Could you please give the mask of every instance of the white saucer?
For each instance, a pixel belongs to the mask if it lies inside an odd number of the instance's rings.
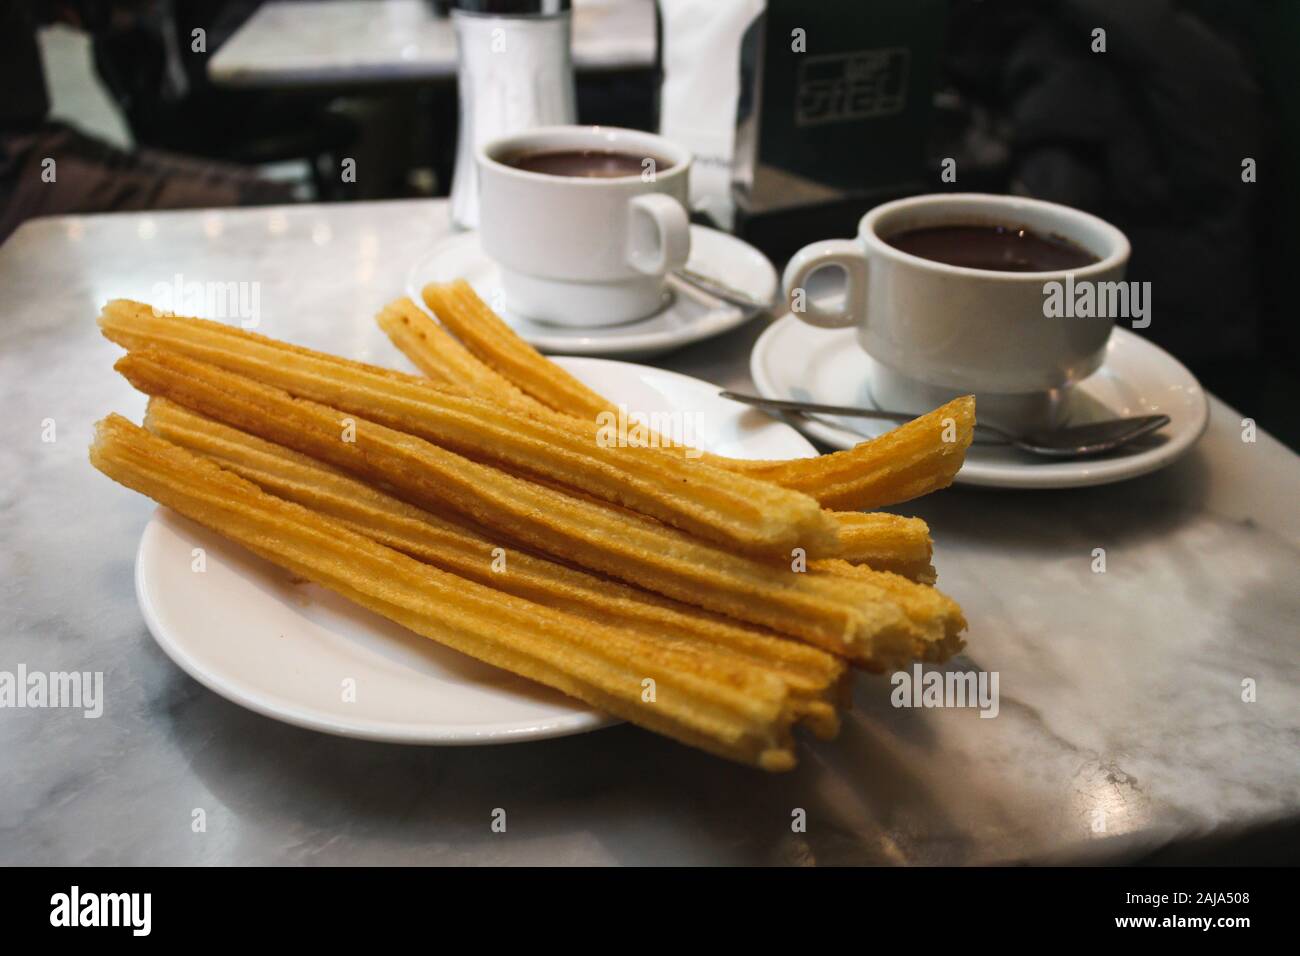
[[[1103,366],[1073,389],[1066,412],[1067,425],[1137,414],[1168,414],[1172,422],[1146,443],[1103,457],[1061,461],[1033,456],[1004,445],[973,445],[956,479],[957,483],[1012,488],[1065,488],[1111,483],[1154,471],[1174,461],[1198,440],[1208,424],[1208,399],[1194,376],[1166,351],[1124,328],[1114,329]],[[787,314],[768,328],[755,343],[749,367],[758,392],[765,397],[874,408],[868,388],[866,359],[857,344],[855,329],[818,330]],[[862,419],[791,416],[791,422],[811,436],[835,448],[844,449],[895,427],[892,423]]]
[[[414,264],[407,278],[407,295],[422,305],[421,290],[428,282],[446,282],[462,277],[528,342],[543,352],[573,355],[639,357],[652,356],[727,332],[751,318],[755,313],[730,305],[671,276],[665,307],[653,316],[621,325],[593,329],[573,328],[546,324],[519,317],[500,307],[501,299],[498,267],[482,253],[477,232],[466,232],[445,239]],[[704,275],[715,276],[759,301],[772,301],[777,294],[778,278],[772,265],[761,252],[731,235],[703,226],[691,225],[691,252],[687,267]]]
[[[314,585],[297,582],[289,574],[169,510],[160,507],[144,530],[136,561],[136,593],[147,626],[168,657],[199,682],[242,707],[291,724],[338,735],[391,742],[448,745],[495,744],[568,735],[604,727],[616,721],[554,691],[444,648]],[[559,359],[560,365],[614,401],[640,413],[691,412],[691,438],[703,447],[729,456],[765,458],[802,457],[816,452],[795,430],[717,396],[717,387],[676,373],[602,359]],[[192,571],[195,547],[205,549],[206,571]],[[352,702],[344,700],[345,681],[356,691]]]

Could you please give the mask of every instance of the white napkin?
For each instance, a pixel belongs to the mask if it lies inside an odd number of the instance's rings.
[[[662,62],[664,75],[660,93],[660,134],[691,150],[695,157],[690,184],[691,207],[704,212],[722,228],[731,230],[734,219],[734,206],[731,195],[732,165],[735,143],[737,101],[740,93],[740,43],[745,30],[765,10],[765,0],[659,0],[662,22]]]

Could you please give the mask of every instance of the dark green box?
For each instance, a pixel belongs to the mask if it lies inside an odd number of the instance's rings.
[[[948,0],[772,0],[765,15],[757,71],[757,152],[749,164],[752,181],[747,188],[742,174],[737,203],[750,213],[824,203],[849,196],[890,192],[918,180],[923,168],[932,101],[947,18]],[[804,51],[794,49],[802,37]]]

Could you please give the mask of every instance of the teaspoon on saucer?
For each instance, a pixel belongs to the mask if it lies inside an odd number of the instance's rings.
[[[976,429],[993,436],[993,443],[1009,444],[1032,454],[1057,458],[1073,458],[1105,453],[1122,447],[1169,424],[1171,420],[1168,415],[1158,414],[1120,418],[1049,430],[1016,435],[987,424],[977,424]],[[917,415],[873,409],[766,398],[722,390],[721,397],[757,407],[781,411],[879,419],[901,422],[911,422]]]
[[[684,266],[673,271],[672,275],[683,282],[723,301],[749,311],[756,312],[769,311],[773,306],[773,302],[764,302],[717,279]]]

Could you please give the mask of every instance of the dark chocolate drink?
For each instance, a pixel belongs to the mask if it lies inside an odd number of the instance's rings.
[[[936,262],[976,269],[1009,272],[1044,272],[1076,269],[1098,262],[1098,257],[1072,242],[1056,235],[1044,236],[1025,227],[994,225],[947,225],[906,230],[883,238],[886,243],[907,253]]]
[[[507,165],[522,170],[558,176],[588,178],[614,178],[641,175],[645,171],[662,172],[672,167],[670,162],[654,155],[595,149],[561,149],[540,151],[526,151],[503,157],[501,161]]]

